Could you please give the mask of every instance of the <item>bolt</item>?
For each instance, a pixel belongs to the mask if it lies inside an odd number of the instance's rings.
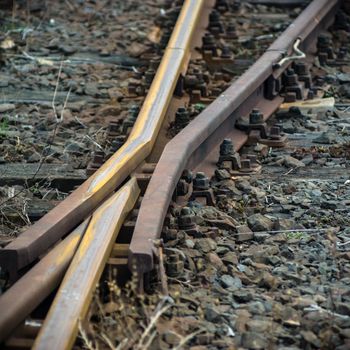
[[[234,153],[234,147],[231,139],[224,139],[220,146],[220,156],[224,156],[229,155]]]
[[[273,126],[272,128],[271,126],[270,133],[269,137],[272,139],[280,139],[281,136],[280,131],[280,127],[276,126]]]
[[[209,188],[209,178],[202,172],[198,172],[193,180],[193,186],[194,190],[208,190]]]
[[[217,0],[216,3],[215,7],[221,12],[224,12],[229,10],[229,8],[228,1],[226,0]]]
[[[181,179],[184,179],[187,183],[191,183],[193,180],[193,175],[191,171],[187,169],[185,169],[182,174],[181,177]]]
[[[225,58],[228,59],[232,58],[232,54],[230,48],[227,46],[223,46],[221,54],[221,58]]]
[[[240,171],[244,172],[248,171],[251,171],[251,163],[250,159],[242,159],[241,162],[241,167]]]
[[[304,75],[308,74],[308,69],[307,65],[303,62],[299,62],[295,63],[294,67],[295,67],[294,69],[296,74],[300,75]]]
[[[129,110],[129,113],[131,117],[136,119],[139,113],[140,109],[140,107],[136,105],[132,105]]]
[[[338,52],[337,58],[340,59],[344,59],[347,54],[347,50],[348,51],[346,47],[341,47]]]
[[[111,149],[114,153],[115,152],[124,144],[125,140],[124,136],[117,136],[111,143]]]
[[[113,121],[111,121],[108,126],[108,134],[114,134],[119,132],[119,124],[117,122]]]
[[[175,114],[175,124],[180,125],[178,126],[186,125],[189,121],[189,114],[185,107],[181,107],[179,108],[178,108]]]
[[[178,219],[178,223],[179,229],[184,230],[190,230],[195,228],[196,226],[195,220],[195,216],[189,207],[185,207],[181,209],[180,215]]]
[[[294,92],[287,92],[285,95],[284,101],[287,102],[295,102],[296,100],[296,93]]]
[[[254,154],[249,154],[248,156],[247,154],[247,159],[251,160],[250,161],[250,165],[253,166],[257,166],[258,164],[257,160],[257,156]]]
[[[105,155],[103,151],[95,151],[93,155],[92,163],[102,165],[104,160],[104,157]]]
[[[128,86],[128,94],[130,95],[134,95],[136,94],[136,90],[137,88],[136,84],[132,83],[129,83]]]
[[[155,75],[155,70],[151,68],[149,68],[145,73],[145,83],[149,86],[152,82]]]
[[[250,114],[249,117],[249,124],[262,124],[264,122],[263,115],[260,111],[259,109],[253,109]]]
[[[203,36],[202,41],[202,49],[205,51],[211,51],[212,55],[215,57],[217,57],[217,50],[214,37],[212,34],[208,33],[207,33]]]
[[[309,100],[314,98],[314,92],[311,90],[309,90],[307,95],[307,99],[309,99]]]
[[[234,23],[229,23],[226,29],[226,34],[230,36],[236,36],[236,28]]]
[[[291,87],[297,85],[297,76],[294,71],[294,70],[290,68],[291,69],[287,69],[286,74],[286,82],[287,86]]]

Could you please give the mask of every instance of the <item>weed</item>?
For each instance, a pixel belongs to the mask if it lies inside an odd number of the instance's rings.
[[[305,234],[303,232],[297,231],[295,232],[291,232],[287,233],[287,237],[288,241],[290,239],[301,239],[305,237]]]
[[[0,135],[2,135],[6,134],[9,128],[9,124],[8,119],[9,118],[3,117],[0,123]]]

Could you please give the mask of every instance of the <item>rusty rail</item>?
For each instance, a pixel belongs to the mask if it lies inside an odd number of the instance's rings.
[[[83,184],[53,209],[12,242],[0,251],[0,265],[9,272],[12,281],[18,278],[18,271],[34,261],[60,239],[81,222],[120,185],[151,152],[179,77],[184,70],[190,58],[190,47],[198,21],[199,21],[206,0],[186,0],[155,77],[145,100],[133,129],[126,143],[97,171]]]
[[[7,291],[0,297],[0,308],[1,312],[0,321],[0,343],[8,337],[11,333],[25,318],[29,314],[59,285],[70,263],[89,222],[89,218],[81,224],[54,249],[49,253],[20,279]]]
[[[119,151],[96,173],[68,198],[25,233],[23,239],[19,239],[1,251],[0,260],[3,264],[6,256],[18,254],[16,260],[7,261],[5,266],[11,267],[12,263],[17,262],[13,274],[32,261],[70,227],[79,221],[99,203],[88,225],[84,226],[84,235],[78,248],[74,245],[77,251],[59,289],[34,346],[38,349],[51,347],[58,348],[70,348],[76,336],[79,319],[83,318],[87,310],[94,290],[121,226],[126,216],[135,203],[139,192],[135,179],[132,174],[129,182],[121,187],[116,195],[106,201],[104,197],[111,193],[120,182],[151,153],[164,117],[170,103],[179,75],[186,72],[193,48],[199,44],[198,32],[204,32],[210,9],[213,4],[213,0],[186,0],[181,11],[172,35],[139,116],[126,145]],[[30,273],[19,279],[8,291],[4,300],[14,300],[19,285],[23,290],[35,274],[33,270],[45,273],[44,266],[59,269],[61,274],[56,273],[54,283],[49,283],[44,279],[45,287],[42,291],[39,284],[32,286],[24,300],[30,305],[20,305],[16,308],[9,308],[4,317],[0,313],[0,330],[3,323],[4,334],[0,336],[0,341],[6,338],[11,331],[18,325],[59,282],[67,265],[61,266],[61,260],[57,259],[57,266],[51,266],[48,256],[58,256],[63,251],[54,248],[43,261],[37,264]],[[75,236],[73,232],[65,239],[70,242]],[[3,299],[0,295],[0,306]],[[45,241],[45,237],[49,239],[49,243]],[[57,232],[61,227],[62,233]],[[7,320],[12,324],[6,325]],[[52,218],[52,223],[48,222]]]
[[[338,0],[314,0],[271,46],[261,58],[185,128],[167,144],[156,167],[141,204],[132,240],[129,249],[129,267],[136,266],[139,274],[143,274],[153,269],[154,265],[153,254],[154,250],[153,241],[160,236],[167,210],[178,181],[185,168],[200,168],[213,162],[218,153],[217,148],[223,139],[232,134],[236,149],[243,145],[247,137],[243,132],[234,131],[233,127],[238,117],[247,114],[257,105],[264,109],[265,117],[270,114],[277,108],[281,101],[278,96],[271,101],[264,98],[264,86],[269,78],[277,78],[290,63],[286,63],[283,67],[274,70],[273,65],[286,55],[291,53],[294,42],[299,38],[301,42],[300,47],[304,50],[309,49],[314,41],[319,30],[330,25],[338,4]]]
[[[127,184],[122,187],[119,191],[101,205],[93,214],[87,230],[67,272],[61,284],[56,296],[33,347],[33,349],[68,349],[72,347],[78,330],[79,321],[84,318],[90,304],[95,287],[100,277],[106,262],[121,226],[127,215],[135,204],[139,194],[139,189],[135,179],[131,179]]]

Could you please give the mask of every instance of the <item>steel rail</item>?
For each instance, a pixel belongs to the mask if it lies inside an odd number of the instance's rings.
[[[83,220],[129,176],[132,171],[150,154],[160,128],[179,77],[190,59],[190,45],[195,31],[196,25],[200,19],[205,0],[185,0],[184,4],[161,62],[133,129],[127,141],[102,167],[58,205],[7,246],[0,250],[0,266],[9,272],[10,278],[13,281],[18,278],[18,271],[34,261],[54,244]]]
[[[80,225],[31,269],[8,290],[0,296],[0,343],[6,339],[15,329],[60,283],[76,251],[80,241],[89,223],[89,218]]]
[[[185,168],[192,169],[202,162],[213,162],[210,157],[216,152],[216,161],[218,156],[217,148],[223,139],[232,132],[237,118],[250,112],[259,103],[271,114],[281,101],[269,101],[264,98],[264,83],[271,75],[276,76],[280,75],[287,65],[277,70],[273,70],[273,65],[290,52],[295,41],[299,38],[303,49],[310,48],[319,30],[330,25],[338,4],[338,0],[314,0],[267,50],[251,68],[247,71],[226,90],[185,128],[167,144],[157,165],[147,189],[140,207],[133,236],[129,248],[129,269],[136,265],[139,275],[148,272],[154,268],[153,256],[154,248],[153,244],[154,240],[160,237],[163,224],[170,202],[178,181]],[[243,132],[238,132],[238,137],[235,141],[237,150],[248,138]]]
[[[103,203],[93,214],[85,234],[62,282],[47,316],[32,349],[71,349],[78,331],[79,321],[85,316],[91,301],[94,289],[101,275],[107,259],[110,254],[117,235],[127,215],[133,208],[138,198],[140,192],[136,179],[131,179],[115,194]]]

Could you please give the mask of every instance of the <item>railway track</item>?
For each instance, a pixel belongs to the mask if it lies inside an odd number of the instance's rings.
[[[0,298],[0,308],[6,311],[0,316],[0,338],[8,348],[15,347],[42,349],[50,348],[60,349],[72,347],[78,331],[79,321],[85,317],[96,286],[107,263],[121,275],[129,270],[135,274],[141,290],[158,263],[161,250],[158,246],[170,204],[196,199],[208,205],[214,205],[216,199],[208,184],[219,162],[234,175],[253,174],[260,168],[254,157],[246,156],[241,159],[237,152],[248,141],[279,147],[285,145],[285,137],[278,127],[267,127],[266,120],[278,109],[285,99],[304,100],[310,89],[310,74],[301,67],[300,80],[286,79],[288,68],[301,60],[311,62],[315,54],[315,46],[319,33],[331,26],[340,1],[313,1],[250,68],[215,99],[194,119],[168,142],[165,136],[169,116],[174,117],[188,102],[183,84],[190,61],[198,55],[194,48],[201,45],[215,1],[198,1],[186,0],[183,6],[168,44],[132,131],[126,143],[82,185],[56,207],[6,247],[0,250],[0,265],[9,272],[12,285]],[[26,318],[58,287],[43,324],[23,324]],[[214,48],[207,45],[201,54],[213,69],[233,59],[224,55],[218,56]],[[190,220],[183,228],[189,230],[195,228]],[[191,96],[192,102],[199,96],[197,92]],[[226,6],[218,0],[216,7]],[[239,129],[234,126],[240,117]],[[165,294],[167,284],[162,280]]]

